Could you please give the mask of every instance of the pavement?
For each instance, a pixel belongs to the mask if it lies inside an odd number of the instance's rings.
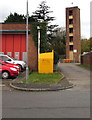
[[[68,81],[66,77],[62,78],[58,84],[26,84],[22,83],[22,81],[25,77],[26,73],[24,72],[20,74],[17,78],[10,82],[10,86],[15,89],[25,91],[53,91],[64,90],[70,88],[74,87],[73,86],[73,84]]]

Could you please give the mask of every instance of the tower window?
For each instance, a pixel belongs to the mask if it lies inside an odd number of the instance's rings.
[[[73,10],[69,10],[69,16],[73,15]]]
[[[70,42],[73,42],[73,36],[70,36],[69,39]]]
[[[69,24],[73,24],[73,19],[69,19]]]
[[[69,33],[73,33],[73,28],[69,28]]]
[[[73,51],[73,45],[70,45],[70,51]]]

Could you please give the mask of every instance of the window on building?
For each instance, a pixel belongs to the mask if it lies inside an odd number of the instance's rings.
[[[69,16],[73,15],[73,10],[69,10]]]
[[[11,57],[12,55],[12,53],[11,52],[7,52],[7,55]]]
[[[73,45],[70,45],[70,51],[73,51]]]
[[[73,42],[73,36],[70,36],[69,39],[70,42]]]
[[[73,28],[69,28],[69,33],[73,33]]]
[[[69,19],[69,24],[73,24],[73,19]]]
[[[19,60],[19,52],[15,52],[15,59]]]

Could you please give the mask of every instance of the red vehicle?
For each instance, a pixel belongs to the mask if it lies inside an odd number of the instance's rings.
[[[0,76],[4,79],[6,79],[10,77],[14,77],[18,76],[19,72],[17,69],[11,66],[9,67],[6,65],[0,62]]]
[[[2,63],[9,67],[13,67],[17,69],[18,71],[22,71],[21,70],[20,66],[12,63],[8,63],[0,60],[0,63]]]

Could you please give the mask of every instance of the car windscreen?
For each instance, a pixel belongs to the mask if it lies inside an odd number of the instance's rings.
[[[0,60],[5,62],[9,60],[11,60],[6,56],[0,56]]]

